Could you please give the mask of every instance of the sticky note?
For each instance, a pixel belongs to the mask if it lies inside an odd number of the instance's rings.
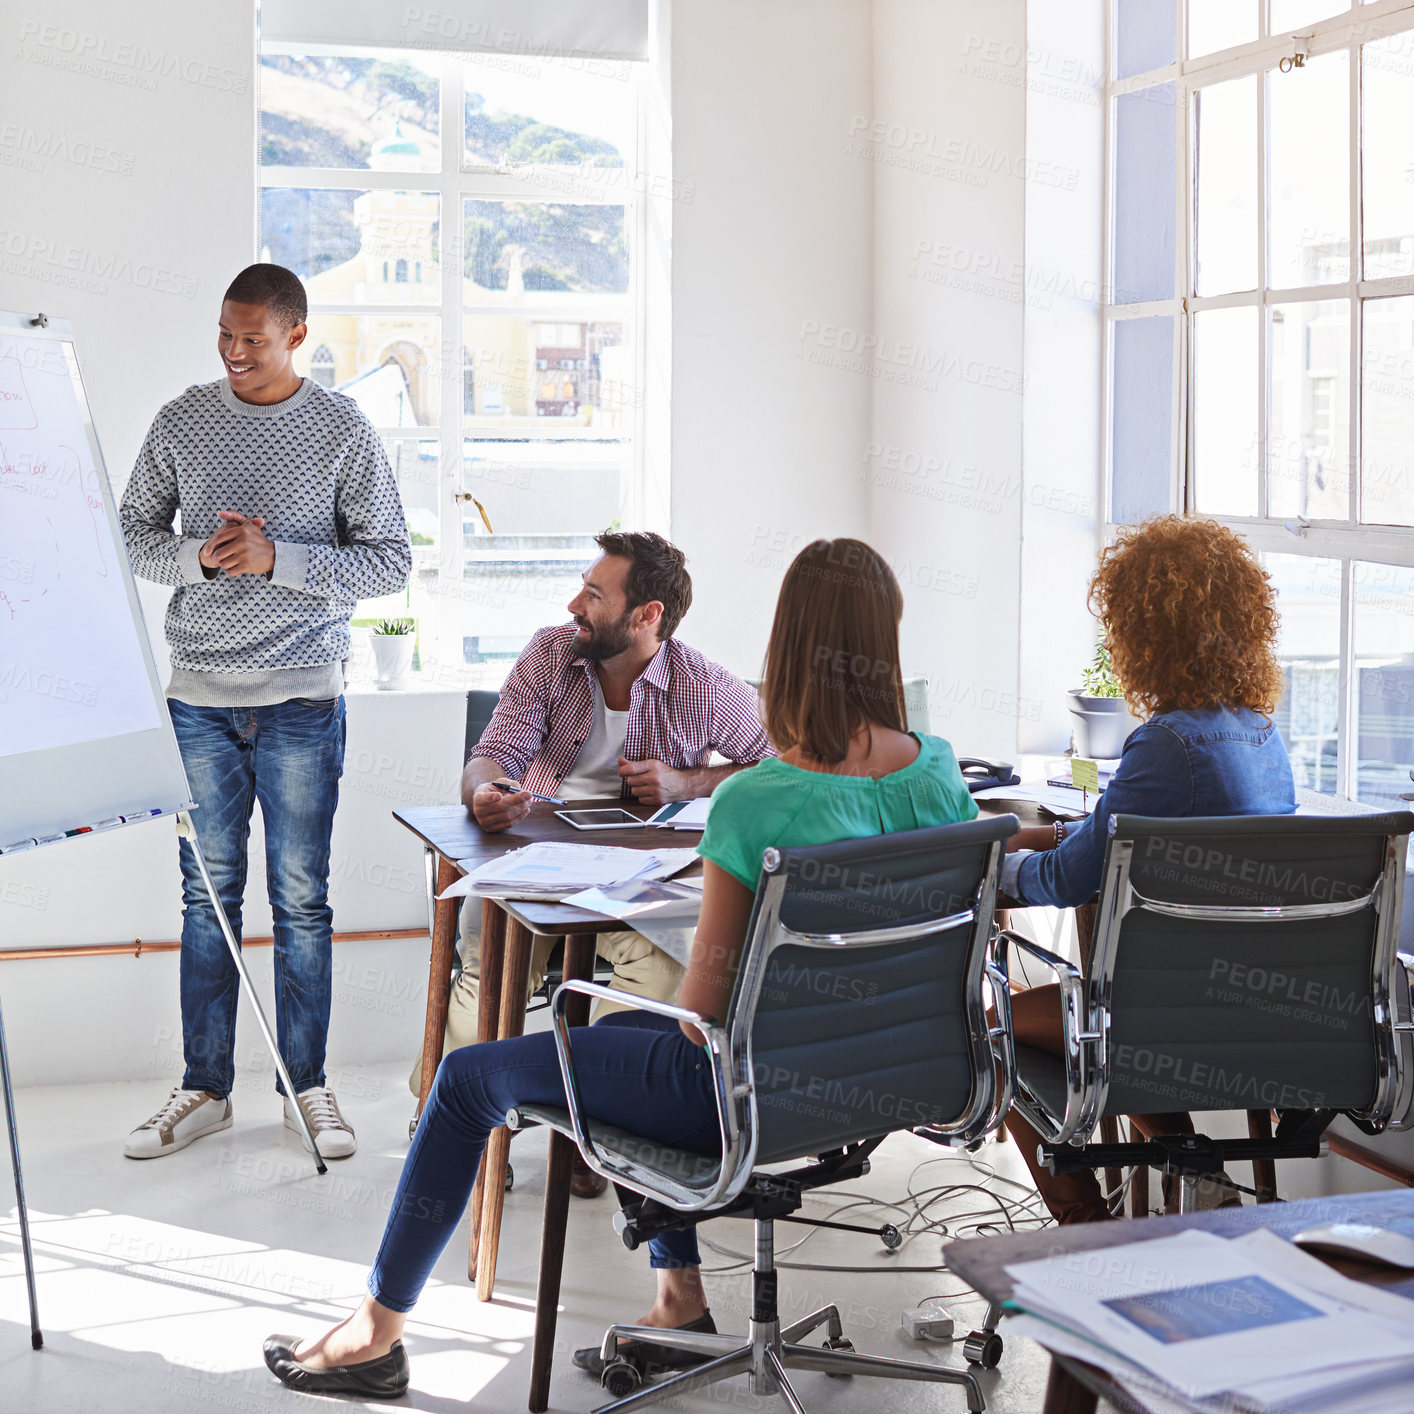
[[[1071,759],[1071,775],[1072,783],[1076,788],[1093,793],[1099,794],[1099,775],[1097,763],[1093,760]]]

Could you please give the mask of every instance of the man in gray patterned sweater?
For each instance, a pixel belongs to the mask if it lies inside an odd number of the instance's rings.
[[[280,1050],[324,1157],[352,1155],[356,1139],[325,1082],[324,1061],[331,1002],[332,913],[328,903],[330,840],[344,753],[343,663],[350,645],[349,621],[357,601],[399,591],[408,579],[411,557],[400,497],[379,437],[353,400],[294,373],[292,357],[307,335],[305,290],[293,271],[263,263],[245,269],[225,292],[217,339],[226,377],[188,390],[159,410],[122,499],[121,518],[134,569],[143,577],[174,588],[164,621],[173,670],[166,696],[194,799],[196,832],[224,908],[239,938],[250,817],[258,799],[265,827],[267,884],[274,922],[277,1030]],[[185,1074],[161,1108],[128,1136],[124,1151],[132,1159],[164,1156],[231,1124],[238,978],[188,843],[180,843],[184,907],[180,972]],[[289,1096],[284,1101],[286,1127],[299,1130]]]

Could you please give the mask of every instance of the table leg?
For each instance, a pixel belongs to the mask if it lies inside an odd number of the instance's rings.
[[[1130,1218],[1147,1218],[1150,1192],[1150,1168],[1146,1165],[1136,1165],[1132,1173],[1130,1196]],[[1131,1143],[1138,1142],[1143,1138],[1131,1118],[1128,1123],[1128,1138]]]
[[[576,1149],[572,1140],[557,1132],[551,1132],[547,1170],[529,1400],[528,1407],[535,1414],[547,1410],[565,1243],[572,1162]],[[591,934],[571,934],[565,940],[563,979],[592,979],[597,939]],[[589,998],[578,994],[567,1001],[566,1016],[569,1026],[584,1026],[588,1020]]]
[[[449,987],[457,920],[458,899],[436,900],[433,908],[426,1013],[418,1111],[420,1115],[441,1057],[449,1005]],[[453,860],[438,857],[435,892],[439,894],[461,875]]]
[[[510,1136],[509,1130],[503,1125],[494,1130],[488,1140],[483,1163],[483,1189],[479,1246],[476,1275],[478,1299],[490,1300],[493,1292],[504,1198],[504,1179]],[[502,973],[499,1019],[496,1040],[523,1034],[527,987],[533,934],[516,919],[507,919],[505,955]],[[486,979],[486,960],[483,952],[483,985]]]
[[[1277,1192],[1275,1160],[1253,1160],[1253,1185],[1258,1191],[1258,1203],[1267,1203],[1277,1201]],[[1249,1138],[1270,1140],[1273,1134],[1270,1110],[1249,1110],[1247,1114]]]
[[[498,1039],[507,916],[495,900],[483,899],[478,1000],[478,1038],[483,1041]],[[483,1154],[469,1205],[468,1279],[475,1280],[477,1273],[487,1155]]]
[[[1043,1414],[1095,1414],[1098,1401],[1096,1395],[1088,1389],[1066,1369],[1062,1363],[1053,1356],[1043,1406]]]

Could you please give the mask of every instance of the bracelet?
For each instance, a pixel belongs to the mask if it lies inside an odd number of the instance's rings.
[[[1059,848],[1065,837],[1065,822],[1057,818],[1053,824],[1054,839],[1053,848]]]

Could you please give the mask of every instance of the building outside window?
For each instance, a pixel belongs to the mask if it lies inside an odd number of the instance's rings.
[[[1286,689],[1276,717],[1290,748],[1299,785],[1388,807],[1414,784],[1414,393],[1414,6],[1323,0],[1117,0],[1112,11],[1107,117],[1109,187],[1106,299],[1108,519],[1112,527],[1173,507],[1213,516],[1240,530],[1261,553],[1279,592]]]
[[[311,46],[267,44],[262,50],[260,256],[294,268],[310,292],[310,331],[296,369],[356,399],[381,433],[397,473],[414,540],[415,570],[407,595],[359,606],[359,620],[397,613],[415,616],[423,675],[440,684],[496,685],[536,627],[561,620],[603,528],[642,523],[640,320],[638,297],[640,84],[637,64],[363,50],[337,54]]]

